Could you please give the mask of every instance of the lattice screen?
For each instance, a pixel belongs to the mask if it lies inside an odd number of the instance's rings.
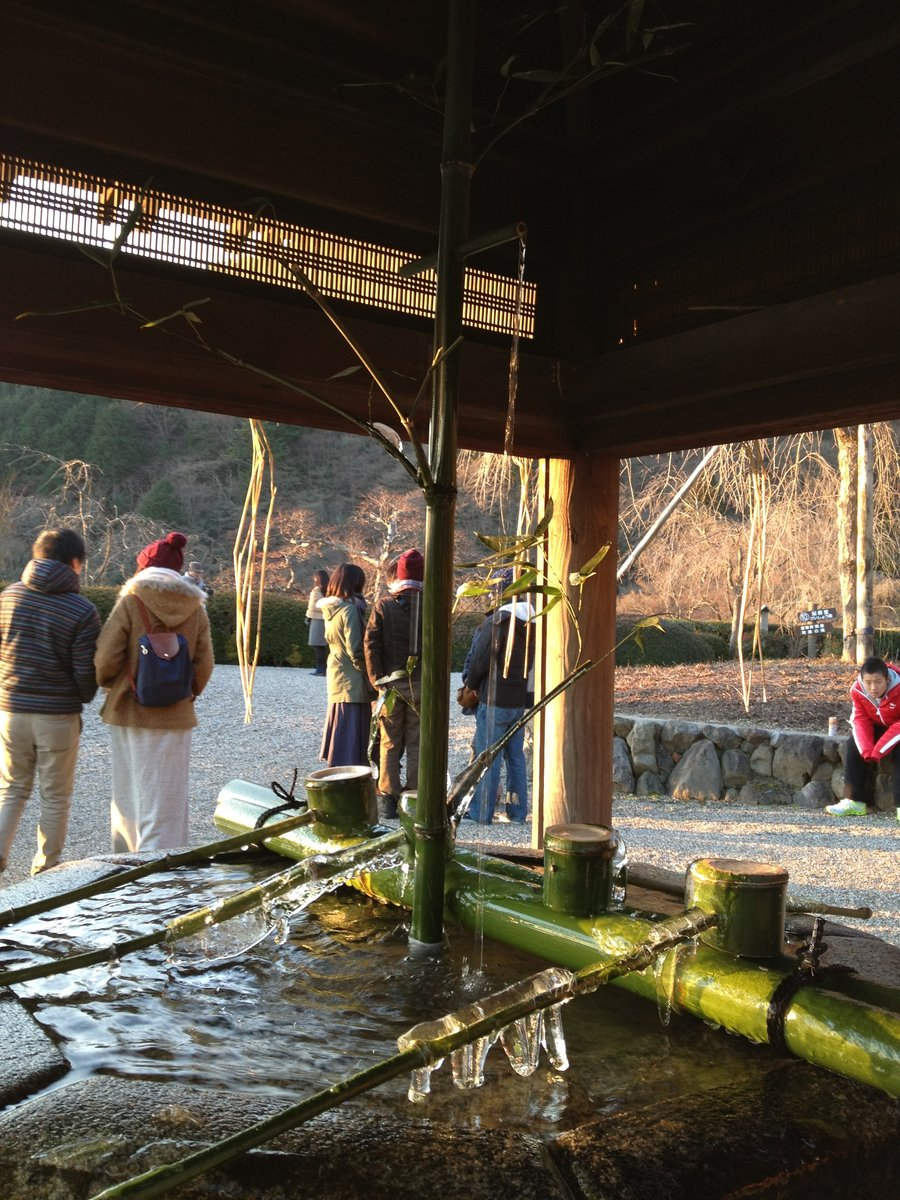
[[[123,226],[141,211],[120,252],[137,255],[300,291],[300,286],[283,264],[299,266],[325,296],[426,318],[434,315],[436,280],[433,270],[408,279],[397,276],[397,269],[417,256],[403,251],[303,227],[265,217],[10,156],[0,155],[0,227],[71,241],[97,248],[112,248]],[[468,327],[533,338],[536,297],[535,285],[524,283],[519,318],[517,314],[517,280],[488,272],[466,269],[463,320]]]

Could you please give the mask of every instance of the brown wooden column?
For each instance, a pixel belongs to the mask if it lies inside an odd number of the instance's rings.
[[[535,677],[536,697],[545,694],[580,663],[589,659],[600,663],[535,718],[534,753],[533,843],[540,847],[544,827],[572,821],[611,824],[611,809],[615,626],[619,461],[616,457],[594,455],[562,460],[544,460],[541,467],[544,500],[553,499],[554,511],[545,566],[549,581],[562,586],[577,609],[579,589],[568,584],[569,574],[578,570],[607,542],[611,548],[593,578],[583,587],[578,622],[581,644],[565,606],[559,604],[538,626]]]

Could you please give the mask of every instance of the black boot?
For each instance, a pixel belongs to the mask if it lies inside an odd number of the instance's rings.
[[[397,819],[398,815],[398,798],[392,794],[379,792],[376,795],[378,818],[381,820],[390,820]]]

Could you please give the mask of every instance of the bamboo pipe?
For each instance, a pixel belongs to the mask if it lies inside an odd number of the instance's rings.
[[[150,1200],[190,1181],[251,1149],[402,1074],[433,1066],[460,1048],[496,1033],[522,1017],[597,989],[616,978],[648,968],[658,956],[716,923],[717,916],[691,909],[656,925],[644,941],[606,964],[590,966],[576,973],[548,970],[484,998],[440,1020],[418,1024],[397,1040],[405,1049],[292,1106],[281,1113],[183,1159],[153,1169],[95,1195],[92,1200]]]
[[[447,864],[447,911],[460,925],[573,970],[615,957],[644,940],[654,923],[632,915],[613,913],[582,919],[549,912],[531,890],[498,876],[482,878],[456,861]],[[787,1008],[784,1030],[786,1048],[800,1058],[900,1097],[900,1011],[892,1007],[877,1007],[853,996],[854,982],[850,976],[840,981],[841,992],[808,986],[798,989]],[[700,943],[692,960],[679,964],[672,1007],[762,1044],[769,1041],[767,1018],[770,1003],[781,981],[793,972],[794,964],[785,959],[766,964],[735,958]],[[407,884],[396,872],[363,873],[354,885],[377,898],[408,905]],[[614,984],[657,1002],[658,982],[651,971],[613,980]],[[867,981],[860,981],[862,995]]]
[[[95,950],[21,968],[0,972],[0,987],[47,977],[113,961],[164,942],[173,943],[231,919],[276,899],[307,881],[327,878],[357,870],[362,862],[405,846],[406,838],[402,830],[356,844],[340,854],[309,856],[289,869],[215,903],[176,917],[163,928]]]
[[[259,845],[315,820],[316,813],[307,811],[257,830],[252,829],[234,836],[187,850],[166,855],[85,885],[0,912],[0,928],[60,907],[110,891],[155,873],[218,858],[234,850],[241,850],[250,845]]]
[[[510,878],[503,864],[493,872],[490,859],[472,855],[469,864],[456,855],[445,866],[446,912],[459,924],[571,970],[578,970],[619,957],[649,937],[657,922],[635,914],[612,912],[589,918],[570,917],[547,909],[535,884]],[[787,1007],[784,1029],[786,1048],[803,1059],[900,1096],[900,1009],[887,989],[878,989],[878,1006],[867,1001],[874,995],[868,982],[848,976],[823,987],[800,987]],[[673,1007],[757,1042],[769,1042],[767,1015],[775,990],[797,965],[786,958],[762,963],[733,957],[713,947],[700,944],[692,960],[678,966]],[[408,869],[361,871],[352,885],[376,899],[411,908],[414,884]],[[252,786],[235,781],[220,797],[215,822],[244,820],[252,826],[258,811],[252,800]],[[614,983],[656,1002],[659,983],[651,972],[633,973]],[[304,830],[286,835],[285,842],[304,837]],[[304,852],[295,846],[286,852],[297,856]],[[237,784],[243,799],[231,794]]]
[[[451,608],[456,497],[456,471],[461,349],[440,358],[433,376],[430,434],[430,484],[426,487],[425,574],[428,584],[423,593],[423,634],[418,793],[415,829],[415,893],[411,916],[410,944],[413,951],[438,951],[443,941],[444,868],[448,843],[445,789],[448,755]],[[463,332],[464,268],[459,249],[469,236],[469,206],[472,170],[470,139],[474,53],[475,0],[451,0],[448,5],[437,276],[433,346],[435,354],[458,341]]]

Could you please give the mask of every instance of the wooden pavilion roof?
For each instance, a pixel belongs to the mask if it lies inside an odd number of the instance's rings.
[[[488,145],[505,122],[522,112],[598,26],[587,1],[482,0],[476,17],[475,122],[471,229],[474,236],[522,220],[528,228],[526,275],[538,288],[535,336],[524,349],[517,406],[516,450],[526,455],[631,454],[900,416],[900,128],[896,120],[900,63],[900,11],[892,0],[752,0],[739,5],[706,0],[622,6],[655,33],[631,42],[633,65],[583,87]],[[212,0],[6,0],[0,19],[0,152],[248,211],[264,207],[279,219],[426,255],[437,246],[442,119],[435,104],[446,40],[447,4],[389,0],[257,0],[251,5],[223,5]],[[72,308],[101,297],[108,286],[103,270],[67,243],[0,228],[0,379],[329,428],[347,428],[334,413],[273,381],[236,369],[185,341],[140,329],[108,310],[16,320],[18,313]],[[340,375],[352,361],[342,340],[303,294],[123,255],[118,285],[145,313],[162,314],[202,297],[205,338],[361,416],[385,412],[360,375]],[[499,451],[506,417],[509,337],[471,332],[464,348],[460,444]],[[429,321],[344,303],[338,306],[356,335],[411,400],[432,354]],[[478,260],[487,271],[515,274],[515,247],[505,246]],[[617,62],[611,29],[594,43],[597,61]]]

